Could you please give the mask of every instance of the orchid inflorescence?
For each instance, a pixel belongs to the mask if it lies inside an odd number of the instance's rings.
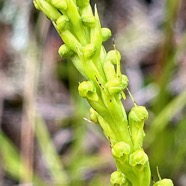
[[[110,142],[112,150],[112,154],[116,163],[117,171],[113,172],[110,179],[112,185],[121,186],[149,186],[151,181],[151,175],[148,157],[142,147],[143,143],[143,139],[145,135],[144,130],[144,122],[148,117],[148,113],[145,107],[139,106],[135,103],[127,117],[127,115],[120,99],[125,99],[124,91],[128,85],[128,78],[121,73],[120,66],[121,55],[114,44],[113,50],[107,52],[102,44],[111,37],[111,31],[107,28],[103,28],[102,29],[96,5],[94,8],[94,13],[93,13],[89,0],[34,0],[34,4],[37,9],[42,11],[52,22],[58,32],[64,43],[59,49],[60,56],[64,58],[69,58],[78,70],[85,78],[86,80],[79,84],[78,90],[81,97],[85,98],[91,106],[90,111],[90,120],[100,125],[105,135]],[[164,179],[154,183],[154,186],[172,186],[173,184],[171,180],[167,179]]]

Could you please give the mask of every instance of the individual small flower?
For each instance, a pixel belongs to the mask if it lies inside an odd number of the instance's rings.
[[[136,106],[132,108],[129,114],[129,119],[134,121],[138,123],[143,121],[143,122],[148,119],[148,113],[145,107],[141,106]]]
[[[86,26],[89,27],[94,27],[96,22],[96,20],[94,16],[81,16],[82,23]]]
[[[121,78],[119,77],[114,78],[114,79],[107,82],[106,85],[107,88],[110,94],[112,95],[121,93],[128,85],[128,78],[124,75],[123,74]]]
[[[130,153],[129,160],[129,164],[134,167],[134,166],[141,165],[145,165],[146,163],[147,161],[148,163],[148,158],[147,154],[142,150],[144,149],[139,149],[141,150],[137,150],[131,154]]]
[[[109,51],[106,57],[106,61],[110,61],[112,64],[117,65],[119,62],[120,64],[121,56],[121,55],[119,51],[115,49],[110,51]]]
[[[68,46],[65,45],[67,44],[63,44],[59,49],[58,52],[60,56],[65,58],[70,57],[75,54],[74,53]]]
[[[124,156],[124,155],[128,155],[130,152],[130,145],[124,142],[125,141],[119,141],[121,142],[117,142],[112,148],[112,155],[116,158],[120,158]]]
[[[173,180],[167,179],[163,179],[153,184],[153,186],[174,186],[173,182],[171,181]]]
[[[112,173],[110,179],[110,183],[111,181],[112,186],[122,186],[126,185],[126,184],[128,181],[126,177],[123,173],[119,171],[116,171]]]
[[[143,127],[144,127],[144,122],[148,117],[148,113],[145,107],[141,106],[134,106],[131,110],[129,114],[129,125],[131,133],[132,140],[134,145],[134,150],[140,149],[142,147],[143,141],[145,135]]]
[[[79,93],[81,97],[86,98],[93,101],[97,101],[98,100],[98,96],[96,92],[96,89],[93,82],[91,81],[83,81],[83,82],[79,84],[78,89]]]

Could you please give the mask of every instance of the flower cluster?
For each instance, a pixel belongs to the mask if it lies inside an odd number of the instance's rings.
[[[125,99],[124,91],[128,85],[128,80],[127,76],[123,75],[120,70],[120,65],[121,55],[114,45],[112,50],[107,53],[102,43],[111,37],[111,31],[107,28],[102,28],[96,6],[94,8],[94,13],[93,13],[89,0],[34,0],[35,7],[43,12],[52,22],[58,32],[64,43],[59,49],[59,54],[64,58],[69,58],[86,80],[79,84],[78,90],[81,97],[86,98],[90,105],[90,119],[101,126],[105,135],[110,142],[112,150],[112,154],[116,162],[117,170],[111,176],[111,185],[118,185],[149,186],[151,177],[148,158],[142,147],[143,139],[145,134],[143,129],[145,120],[148,118],[148,113],[145,107],[134,105],[127,117],[127,115],[120,99]]]

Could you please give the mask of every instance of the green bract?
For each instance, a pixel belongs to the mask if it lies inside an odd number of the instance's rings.
[[[59,49],[59,53],[61,57],[68,57],[72,62],[79,72],[83,75],[86,80],[79,84],[78,90],[81,97],[85,98],[91,106],[90,113],[90,120],[99,124],[108,140],[110,141],[110,145],[112,148],[112,153],[116,163],[117,170],[111,176],[111,184],[115,186],[150,186],[151,177],[150,168],[147,155],[142,148],[143,140],[145,134],[143,129],[145,120],[148,118],[148,113],[145,107],[135,105],[131,110],[128,116],[122,103],[121,98],[125,98],[124,92],[128,85],[128,80],[127,76],[123,75],[120,68],[121,55],[114,44],[113,50],[107,52],[102,43],[111,37],[111,31],[107,28],[103,28],[102,29],[96,5],[93,12],[89,0],[33,0],[34,4],[37,9],[42,11],[52,22],[58,32],[64,43]],[[165,179],[153,184],[156,186],[159,184],[169,186],[171,185],[171,181]]]

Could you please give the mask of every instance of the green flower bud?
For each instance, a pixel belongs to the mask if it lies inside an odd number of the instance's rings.
[[[111,36],[112,34],[110,29],[106,28],[102,28],[101,30],[102,34],[102,40],[103,42],[108,40]]]
[[[50,0],[51,4],[58,9],[63,11],[67,9],[67,4],[65,0]]]
[[[64,44],[59,48],[58,52],[60,56],[65,58],[68,57],[72,56],[74,53],[69,47]]]
[[[98,123],[98,115],[96,111],[92,108],[90,108],[90,120],[95,123]]]
[[[111,184],[114,186],[122,186],[129,181],[127,179],[126,177],[123,173],[119,171],[116,171],[112,173],[110,179]]]
[[[141,165],[145,165],[148,160],[148,157],[146,153],[141,149],[139,150],[138,150],[132,153],[129,157],[129,164],[134,167],[134,166]]]
[[[145,107],[141,106],[136,106],[132,108],[129,114],[130,119],[136,122],[140,122],[144,121],[143,122],[148,119],[148,113]]]
[[[94,16],[82,16],[81,19],[84,25],[88,27],[94,27],[96,22],[96,20]]]
[[[153,186],[174,186],[173,182],[171,181],[173,180],[167,179],[163,179],[153,184]]]
[[[89,99],[93,101],[97,101],[98,100],[98,96],[96,92],[96,89],[93,83],[94,82],[89,81],[85,81],[81,83],[80,83],[78,87],[78,90],[81,97]]]
[[[110,61],[111,63],[115,65],[120,62],[121,58],[121,55],[119,51],[115,50],[112,50],[108,52],[106,59],[106,61]]]
[[[90,1],[91,0],[76,0],[77,6],[81,8],[83,8],[89,5]]]
[[[128,85],[128,80],[127,76],[123,75],[122,74],[122,78],[116,78],[112,80],[110,80],[110,81],[106,83],[106,87],[107,87],[111,95],[122,93],[120,92],[123,91]]]
[[[129,154],[130,152],[130,145],[122,141],[118,142],[112,147],[112,155],[116,158],[120,158],[124,156],[125,155]]]
[[[69,20],[67,16],[63,15],[62,15],[57,19],[56,23],[56,27],[59,32],[61,32],[67,29],[68,27]]]
[[[43,0],[35,0],[35,4],[37,8],[38,7],[47,17],[53,21],[56,21],[61,15],[57,9],[53,6],[47,2]]]
[[[89,59],[90,58],[95,54],[96,48],[93,46],[95,45],[90,44],[86,45],[84,48],[83,46],[82,52],[85,58],[85,59]]]

